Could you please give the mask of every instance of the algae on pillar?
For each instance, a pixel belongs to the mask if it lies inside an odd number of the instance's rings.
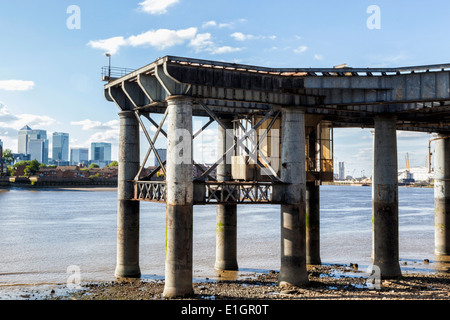
[[[320,186],[316,185],[316,181],[306,182],[306,252],[306,258],[307,264],[316,265],[321,265],[320,250]]]
[[[308,282],[308,278],[306,266],[305,203],[305,189],[306,181],[305,158],[305,127],[304,112],[297,108],[282,108],[282,134],[281,169],[281,179],[284,184],[285,196],[284,202],[281,206],[281,264],[279,278],[279,285],[291,285],[298,286]]]
[[[215,269],[220,270],[238,270],[237,255],[237,204],[218,204],[216,207],[216,226],[216,254]],[[224,127],[218,125],[218,146],[217,151],[219,156],[224,154],[233,144],[233,139],[227,134],[226,130],[230,130],[232,133],[233,127],[232,119],[228,119],[222,118],[221,121]],[[231,156],[226,156],[222,163],[219,164],[216,171],[217,181],[231,181]]]
[[[435,255],[450,255],[450,135],[439,135],[435,143],[435,164],[434,191],[435,213]]]
[[[133,181],[139,169],[140,154],[139,151],[139,125],[136,117],[134,111],[123,111],[119,113],[120,119],[119,165],[118,168],[118,205],[117,228],[117,263],[115,273],[116,277],[140,277],[141,274],[139,264],[139,209],[140,205],[138,201],[133,201],[134,195],[134,188]]]
[[[192,278],[193,268],[192,260],[193,256],[193,174],[192,135],[192,105],[189,99],[182,97],[168,97],[168,123],[166,181],[166,247],[165,270],[165,285],[163,295],[167,297],[178,297],[193,294]]]
[[[389,115],[381,115],[375,117],[373,164],[372,197],[373,239],[372,257],[374,266],[378,267],[382,278],[389,278],[401,276],[401,272],[399,262],[399,245],[398,222],[398,175],[396,127],[396,117]]]

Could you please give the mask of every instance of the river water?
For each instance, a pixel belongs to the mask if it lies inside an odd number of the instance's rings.
[[[11,189],[0,191],[0,286],[65,283],[74,268],[80,271],[81,281],[108,281],[114,279],[116,252],[116,189],[106,190]],[[342,264],[357,263],[360,269],[367,268],[370,264],[372,241],[371,206],[371,188],[351,186],[321,186],[321,259],[324,264]],[[399,190],[399,226],[400,262],[403,271],[433,271],[437,265],[434,254],[434,204],[432,188],[401,188]],[[239,272],[279,270],[280,262],[280,217],[278,205],[239,205],[238,210],[238,256]],[[165,204],[141,202],[140,259],[142,279],[164,279],[165,208]],[[194,279],[214,278],[215,244],[215,206],[194,206]],[[424,259],[429,259],[430,263],[423,263]]]

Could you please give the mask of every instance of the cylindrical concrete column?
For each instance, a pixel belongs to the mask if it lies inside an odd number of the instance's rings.
[[[237,255],[237,205],[235,204],[228,205],[218,204],[216,207],[216,253],[215,270],[238,270]],[[225,128],[219,125],[218,128],[218,144],[217,151],[219,156],[224,154],[233,144],[233,140],[230,136],[226,134],[226,130],[230,130],[232,134],[233,126],[232,119],[224,119],[220,119]],[[229,154],[218,166],[216,171],[217,181],[231,181],[231,157]]]
[[[435,161],[434,165],[435,169],[434,186],[435,212],[435,255],[450,255],[450,137],[447,135],[439,135],[435,143]]]
[[[396,120],[395,116],[387,115],[375,116],[374,146],[373,161],[372,194],[373,241],[373,248],[372,257],[374,266],[378,267],[382,278],[387,278],[401,276],[399,261],[398,211],[398,178],[396,124]]]
[[[140,154],[139,151],[139,124],[133,111],[123,111],[119,113],[120,119],[119,163],[118,170],[118,205],[117,228],[117,263],[115,273],[116,277],[140,277],[139,256],[139,202],[130,200],[134,198],[134,188],[133,181],[139,169]]]
[[[193,294],[192,278],[193,236],[193,171],[192,140],[192,105],[189,99],[181,97],[168,98],[168,122],[166,180],[166,247],[165,270],[165,285],[163,295],[167,297],[178,297]]]
[[[292,285],[296,286],[304,284],[308,282],[308,278],[306,266],[306,246],[305,223],[305,187],[306,181],[305,158],[305,128],[304,111],[293,108],[284,108],[282,111],[282,130],[281,179],[285,184],[284,202],[281,206],[281,264],[279,278],[279,285]]]
[[[320,186],[316,185],[315,181],[311,181],[306,183],[306,260],[307,264],[316,265],[321,265],[320,250]]]

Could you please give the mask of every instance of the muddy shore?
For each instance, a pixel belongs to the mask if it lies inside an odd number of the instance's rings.
[[[378,281],[372,278],[364,271],[359,270],[356,265],[322,265],[322,266],[308,266],[309,283],[300,287],[280,287],[277,282],[278,272],[238,274],[236,279],[227,279],[226,275],[213,280],[207,279],[193,284],[194,292],[192,296],[176,299],[177,300],[276,300],[450,300],[450,273],[446,272],[412,273],[404,273],[400,278]],[[97,282],[81,283],[80,287],[75,289],[68,289],[66,283],[57,286],[25,287],[16,289],[14,297],[11,293],[10,299],[35,300],[167,300],[162,295],[164,287],[164,280],[125,279],[105,282]],[[7,297],[7,292],[3,291],[3,298]]]

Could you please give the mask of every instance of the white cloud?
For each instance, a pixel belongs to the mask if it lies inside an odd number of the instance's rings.
[[[120,136],[119,130],[104,130],[106,131],[101,131],[97,132],[90,136],[88,140],[89,145],[93,142],[100,142],[117,143],[119,140],[119,134]]]
[[[238,41],[242,41],[260,39],[270,39],[272,40],[276,39],[276,36],[272,35],[273,36],[263,36],[259,35],[257,36],[250,34],[245,34],[241,32],[235,32],[229,36],[231,36],[233,38]]]
[[[192,27],[185,29],[177,30],[161,29],[155,30],[151,30],[136,36],[132,36],[127,39],[127,43],[133,47],[145,45],[149,45],[161,50],[165,49],[165,48],[184,43],[185,41],[193,39],[197,33],[197,28]]]
[[[179,2],[179,0],[145,0],[139,4],[144,12],[151,14],[158,15],[167,13],[167,8]]]
[[[305,52],[308,48],[307,46],[300,46],[293,50],[294,52],[295,53],[301,53]]]
[[[196,53],[203,52],[208,52],[214,55],[219,54],[230,53],[240,51],[244,48],[240,48],[228,46],[219,46],[215,44],[210,33],[203,33],[201,34],[197,34],[196,37],[189,42],[189,46],[194,48]]]
[[[220,29],[221,28],[232,28],[234,25],[234,23],[230,22],[232,23],[221,23],[218,25]]]
[[[118,130],[119,128],[119,121],[117,120],[112,120],[108,122],[103,123],[99,121],[95,121],[88,119],[84,119],[86,120],[78,121],[73,121],[69,123],[72,125],[80,125],[82,130]]]
[[[33,89],[33,88],[35,84],[33,81],[15,80],[0,80],[0,89],[10,91],[27,91]]]
[[[151,30],[137,35],[133,35],[125,39],[124,37],[120,36],[102,40],[89,41],[88,45],[95,49],[100,49],[115,55],[121,47],[127,46],[131,46],[135,47],[148,45],[160,50],[184,43],[186,41],[193,39],[197,33],[197,28],[192,27],[190,28],[177,30],[163,29]]]
[[[0,137],[4,144],[4,148],[10,149],[16,152],[17,144],[17,138],[18,130],[26,125],[30,126],[33,129],[45,129],[53,126],[59,123],[54,119],[45,115],[23,114],[12,114],[5,105],[0,102]]]
[[[113,55],[117,53],[120,47],[126,45],[126,41],[123,36],[119,36],[117,37],[113,37],[108,39],[92,41],[89,41],[88,45],[95,49],[100,49]]]
[[[71,125],[80,126],[83,131],[94,131],[88,138],[83,140],[83,143],[78,143],[75,147],[89,147],[92,142],[106,142],[114,144],[118,144],[120,132],[119,124],[119,120],[113,120],[105,122],[96,121],[96,120],[85,119],[80,121],[74,121],[70,122]]]
[[[214,27],[223,28],[230,28],[230,29],[235,27],[236,23],[244,23],[248,20],[244,19],[240,19],[231,22],[219,23],[217,21],[213,20],[208,21],[202,24],[202,28]]]
[[[211,33],[198,33],[198,29],[194,26],[189,28],[176,30],[164,29],[150,30],[137,35],[133,35],[127,38],[120,36],[102,40],[93,41],[89,41],[88,45],[95,49],[101,49],[112,54],[116,54],[121,47],[130,46],[134,47],[149,46],[153,47],[159,50],[163,50],[173,46],[188,43],[188,46],[194,49],[196,53],[203,52],[207,52],[213,55],[218,54],[237,52],[243,50],[243,48],[227,46],[223,46],[216,44],[212,37]],[[212,20],[206,24],[213,25]]]
[[[33,128],[35,126],[39,126],[40,128],[56,124],[57,122],[56,120],[50,117],[45,115],[23,114],[16,115],[11,113],[8,109],[4,104],[0,103],[0,128],[9,128],[14,130],[18,130],[24,126],[28,125]]]
[[[33,128],[34,127],[40,127],[40,128],[45,127],[51,126],[57,124],[56,120],[48,116],[43,115],[25,114],[21,114],[17,116],[18,118],[17,122],[16,122],[18,126],[16,127],[23,127],[24,125],[28,125]]]
[[[217,47],[212,49],[210,52],[215,55],[216,54],[222,54],[236,52],[243,50],[243,48],[240,48],[228,46],[220,46],[222,47]]]
[[[241,41],[249,40],[250,39],[254,39],[255,37],[254,35],[248,34],[247,35],[240,32],[236,32],[230,35],[230,36],[236,40]]]
[[[207,51],[211,48],[214,47],[214,42],[212,41],[212,37],[210,33],[200,33],[202,34],[198,34],[189,42],[189,46],[194,48],[195,52],[198,53],[203,51]]]
[[[209,21],[208,21],[202,24],[202,28],[212,27],[216,27],[217,26],[217,22],[213,20]]]
[[[324,59],[324,56],[320,54],[314,54],[314,60],[316,60],[320,61]]]

